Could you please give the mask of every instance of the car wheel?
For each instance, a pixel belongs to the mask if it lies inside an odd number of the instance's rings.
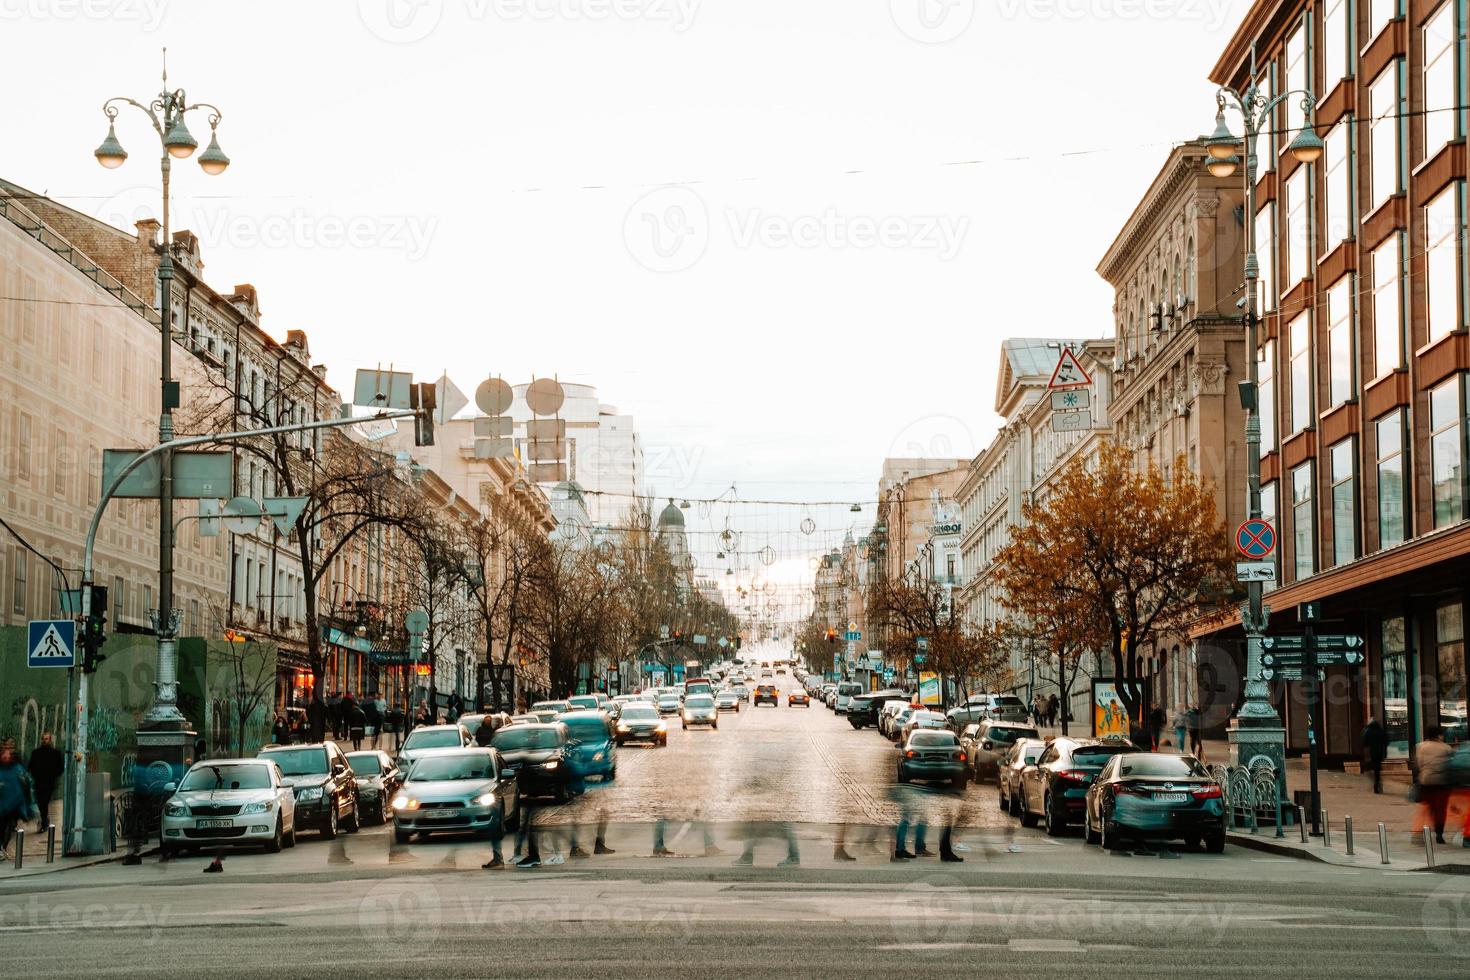
[[[901,783],[907,783],[910,781],[908,776],[902,766],[899,766],[897,774],[898,782]]]
[[[338,836],[339,824],[337,811],[335,805],[329,808],[327,819],[321,831],[321,838],[327,840],[334,840]]]
[[[563,804],[569,801],[571,795],[568,784],[563,783],[556,788],[554,795],[555,803]]]
[[[284,838],[284,846],[289,849],[295,847],[297,840],[297,834],[295,825],[293,819],[293,824],[291,828]]]
[[[1027,798],[1023,790],[1022,795],[1017,799],[1018,815],[1020,822],[1023,827],[1032,828],[1037,825],[1038,819],[1037,815],[1031,812]]]
[[[393,833],[395,842],[399,844],[406,844],[410,842],[413,832],[401,829],[395,826]]]
[[[345,825],[346,832],[353,833],[358,831],[362,824],[360,809],[360,803],[354,798],[352,811],[349,819]]]
[[[1090,811],[1084,814],[1084,839],[1086,844],[1092,845],[1096,845],[1100,843],[1100,835],[1094,830],[1091,818]]]
[[[953,788],[962,792],[967,788],[968,780],[964,775],[955,777],[952,781]]]
[[[1223,829],[1219,831],[1212,833],[1205,838],[1205,849],[1207,853],[1214,854],[1219,854],[1223,853],[1226,842],[1226,835]]]
[[[1050,837],[1061,837],[1065,832],[1065,822],[1056,811],[1049,796],[1044,801],[1044,828]]]
[[[278,853],[282,850],[283,842],[283,828],[281,819],[278,815],[275,825],[273,836],[265,845],[266,852],[273,854]]]
[[[1201,843],[1201,837],[1198,835],[1190,835],[1182,838],[1185,849],[1194,849],[1199,847]]]
[[[159,851],[161,860],[168,860],[178,856],[180,850],[176,845],[160,840]]]

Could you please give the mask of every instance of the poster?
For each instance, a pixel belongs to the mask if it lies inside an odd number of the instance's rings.
[[[1093,680],[1093,718],[1092,735],[1099,738],[1112,736],[1128,738],[1131,730],[1125,707],[1118,694],[1114,681]]]
[[[926,705],[941,705],[941,694],[938,674],[933,672],[919,672],[919,687],[920,703]]]

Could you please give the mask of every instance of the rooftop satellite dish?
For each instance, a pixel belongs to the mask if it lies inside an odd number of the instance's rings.
[[[490,378],[478,384],[475,394],[476,405],[484,414],[493,416],[503,414],[510,406],[513,400],[513,392],[509,384],[499,378]]]
[[[547,415],[555,415],[563,405],[565,398],[564,390],[556,380],[549,378],[542,378],[534,381],[528,386],[525,398],[527,405],[534,414],[542,416]]]
[[[264,511],[261,505],[250,496],[236,496],[225,503],[222,512],[222,525],[233,534],[244,534],[252,532],[259,527]]]

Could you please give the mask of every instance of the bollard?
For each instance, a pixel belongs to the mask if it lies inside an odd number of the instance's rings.
[[[1425,827],[1423,830],[1423,840],[1427,867],[1431,868],[1435,867],[1434,841],[1431,828]]]
[[[1305,818],[1304,808],[1299,805],[1295,807],[1298,825],[1300,830],[1300,843],[1304,844],[1308,844],[1308,830]]]
[[[55,859],[56,829],[54,824],[48,824],[47,829],[46,864],[54,863]]]
[[[116,796],[109,794],[107,798],[107,812],[106,841],[107,853],[112,854],[116,849],[116,830],[117,826],[116,811]]]
[[[1321,811],[1321,823],[1323,843],[1324,847],[1331,847],[1330,816],[1330,812],[1324,808]]]
[[[1380,864],[1390,864],[1388,853],[1388,838],[1385,824],[1382,822],[1378,822],[1378,831],[1380,851]]]
[[[1353,831],[1353,819],[1351,815],[1347,815],[1344,819],[1344,830],[1345,836],[1346,854],[1350,856],[1355,855]]]
[[[21,870],[23,866],[26,833],[23,827],[17,827],[15,831],[14,840],[14,848],[13,865],[15,870]]]

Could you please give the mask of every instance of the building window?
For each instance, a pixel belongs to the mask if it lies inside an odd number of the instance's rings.
[[[53,469],[53,489],[55,494],[64,500],[67,493],[67,474],[71,461],[68,448],[68,439],[65,432],[58,430],[56,434],[55,446],[49,462]]]
[[[25,617],[27,610],[27,567],[28,555],[21,547],[17,546],[12,550],[12,611],[15,615]]]
[[[1399,75],[1398,62],[1393,62],[1370,86],[1370,192],[1371,202],[1370,211],[1378,207],[1399,190],[1399,149],[1400,145],[1399,90]]]
[[[1349,0],[1327,0],[1324,18],[1322,56],[1324,75],[1324,95],[1332,91],[1341,79],[1348,75],[1348,61],[1351,48],[1351,21]]]
[[[1351,122],[1345,119],[1332,129],[1326,137],[1323,164],[1325,172],[1325,191],[1322,210],[1322,219],[1327,252],[1354,234],[1354,217],[1351,212]]]
[[[1406,656],[1405,618],[1401,616],[1383,619],[1381,630],[1382,698],[1382,720],[1389,737],[1389,758],[1407,758],[1409,743],[1409,691]]]
[[[1262,348],[1258,373],[1258,402],[1259,408],[1262,452],[1270,452],[1276,448],[1276,404],[1274,371],[1275,363],[1275,341],[1266,341]]]
[[[1295,433],[1310,426],[1312,422],[1313,401],[1311,387],[1311,341],[1310,316],[1304,313],[1291,322],[1289,327],[1290,347],[1290,368],[1289,372],[1291,407],[1290,432]]]
[[[1376,38],[1392,19],[1398,16],[1398,7],[1400,0],[1369,0],[1370,21],[1369,40]]]
[[[1399,237],[1393,234],[1372,253],[1374,346],[1375,377],[1381,377],[1401,367],[1403,363],[1401,300],[1401,267]]]
[[[31,444],[32,432],[32,420],[26,413],[20,413],[18,417],[17,452],[18,478],[22,480],[30,480],[32,448]]]
[[[1278,520],[1278,492],[1277,485],[1274,481],[1261,486],[1261,506],[1262,518],[1271,524],[1277,531],[1278,541],[1280,528]],[[1279,583],[1280,573],[1279,557],[1282,550],[1278,547],[1272,553],[1268,559],[1276,568],[1277,573],[1270,582],[1264,583],[1263,592],[1273,591]]]
[[[122,621],[126,608],[126,589],[124,581],[120,576],[114,576],[112,580],[112,586],[109,598],[112,604],[112,617],[114,624]]]
[[[1342,565],[1357,558],[1357,516],[1354,439],[1350,437],[1333,445],[1330,450],[1330,468],[1333,532],[1333,565]]]
[[[1313,467],[1310,461],[1291,470],[1292,488],[1292,508],[1294,555],[1294,580],[1299,581],[1311,576],[1315,570],[1315,537],[1313,497]]]
[[[1460,265],[1458,248],[1459,228],[1458,185],[1451,185],[1424,208],[1426,235],[1425,269],[1428,322],[1428,339],[1432,341],[1449,334],[1459,326]]]
[[[1328,323],[1327,337],[1329,350],[1329,404],[1334,407],[1354,398],[1354,382],[1353,371],[1354,361],[1352,321],[1352,276],[1348,275],[1339,280],[1326,294],[1326,312]]]
[[[1307,31],[1305,25],[1300,25],[1297,29],[1287,40],[1285,48],[1286,65],[1285,70],[1286,88],[1291,89],[1311,90],[1311,64],[1307,54]],[[1291,97],[1286,100],[1287,112],[1287,127],[1292,134],[1300,130],[1306,123],[1306,112],[1299,97]]]
[[[1273,311],[1276,307],[1276,288],[1275,208],[1274,203],[1269,203],[1256,214],[1256,243],[1259,272],[1259,294],[1257,298],[1259,310],[1263,313]]]
[[[1464,479],[1463,429],[1461,403],[1461,376],[1457,375],[1429,392],[1431,475],[1434,527],[1439,528],[1463,519]]]
[[[1466,702],[1466,668],[1464,638],[1463,605],[1456,599],[1439,606],[1436,611],[1436,652],[1438,683],[1438,724],[1446,740],[1452,743],[1464,741],[1470,736],[1464,706]]]
[[[1455,138],[1457,94],[1454,3],[1446,2],[1423,27],[1424,57],[1423,81],[1424,160],[1430,159],[1448,142]]]
[[[1308,213],[1308,167],[1301,165],[1285,183],[1286,209],[1286,276],[1283,292],[1289,290],[1307,276],[1310,259],[1310,247]]]
[[[1404,453],[1404,410],[1397,409],[1375,421],[1379,548],[1391,548],[1403,543],[1407,536],[1406,505],[1407,495]]]

